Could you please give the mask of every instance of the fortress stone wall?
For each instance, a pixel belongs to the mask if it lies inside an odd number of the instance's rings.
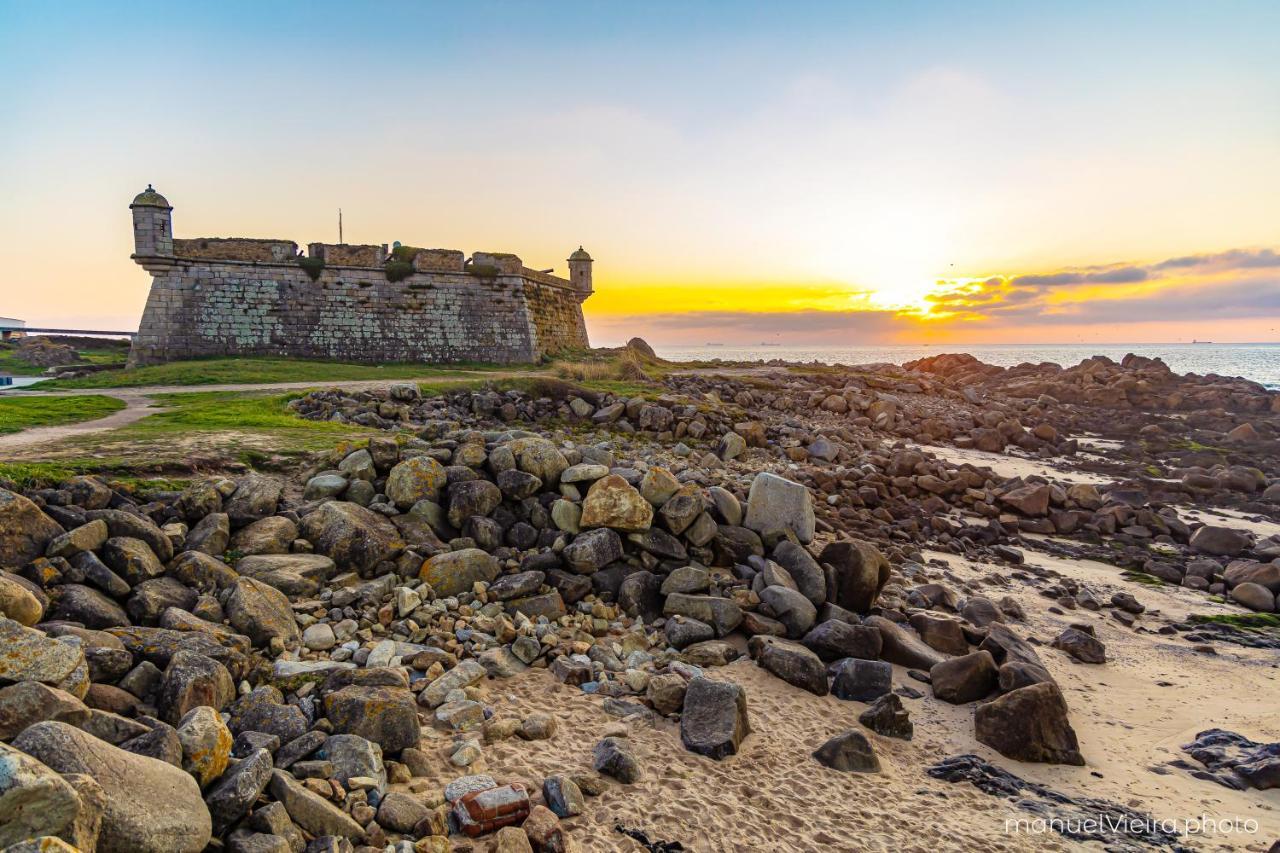
[[[303,257],[293,241],[232,238],[174,239],[169,204],[150,187],[133,201],[135,260],[152,275],[152,286],[129,360],[131,367],[208,356],[282,356],[364,362],[533,362],[558,351],[589,346],[581,305],[591,294],[591,259],[581,248],[569,258],[570,279],[527,268],[516,254],[475,252],[469,260],[460,250],[399,248],[390,253],[386,246],[311,243]]]

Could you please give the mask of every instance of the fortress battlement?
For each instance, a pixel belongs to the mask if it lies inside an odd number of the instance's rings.
[[[461,250],[378,245],[310,243],[304,255],[295,241],[231,237],[174,238],[171,205],[150,186],[133,200],[134,260],[152,275],[152,286],[130,357],[131,366],[210,356],[267,355],[369,362],[534,362],[553,352],[589,346],[580,304],[592,294],[592,258],[580,247],[568,257],[569,279],[526,267],[517,254],[474,251],[469,258]]]

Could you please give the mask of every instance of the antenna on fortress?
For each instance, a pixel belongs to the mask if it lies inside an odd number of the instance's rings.
[[[342,209],[339,207],[338,214],[339,244],[344,244],[343,234]]]

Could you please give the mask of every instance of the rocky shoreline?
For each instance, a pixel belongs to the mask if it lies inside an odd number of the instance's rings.
[[[1157,359],[1091,359],[1075,367],[984,365],[968,356],[940,356],[904,365],[672,371],[650,394],[630,397],[541,378],[532,388],[453,391],[427,397],[410,384],[375,392],[314,391],[290,404],[298,416],[377,429],[369,441],[338,447],[304,472],[199,478],[183,491],[137,496],[88,475],[48,488],[0,495],[0,851],[515,851],[705,849],[678,829],[693,818],[609,819],[621,799],[641,807],[677,749],[695,773],[730,772],[796,703],[827,723],[827,732],[795,752],[787,771],[853,788],[900,775],[901,742],[945,736],[956,759],[933,776],[1036,791],[1038,815],[1086,807],[1133,815],[1162,805],[1064,797],[987,763],[993,760],[1090,768],[1103,746],[1077,736],[1077,670],[1106,672],[1115,656],[1107,641],[1176,643],[1191,662],[1227,648],[1274,655],[1280,582],[1280,394],[1239,379],[1174,375]],[[1258,792],[1280,787],[1280,747],[1222,731],[1173,765],[1191,784]],[[706,849],[868,849],[854,819],[811,815],[809,825],[755,846],[712,838]],[[570,760],[549,768],[502,763],[519,744],[549,757],[591,713],[608,719]],[[1205,610],[1177,618],[1150,604],[1159,589]],[[1108,574],[1084,579],[1046,565],[1043,557],[1087,563]],[[1102,838],[1137,847],[1191,843],[1157,834]],[[939,733],[934,717],[954,705],[966,721]],[[994,850],[1046,842],[979,837]],[[730,812],[712,820],[722,838],[734,833]]]

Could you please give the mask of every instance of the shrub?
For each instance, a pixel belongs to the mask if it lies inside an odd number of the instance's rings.
[[[473,275],[482,278],[495,278],[500,274],[500,270],[496,265],[488,264],[476,264],[474,263],[467,266],[467,271]]]
[[[412,264],[414,259],[419,252],[424,250],[413,246],[401,245],[396,246],[392,249],[390,259],[393,261],[403,261]]]
[[[304,270],[313,282],[318,280],[325,267],[325,262],[323,258],[315,257],[299,257],[297,260],[298,265]]]
[[[402,281],[412,275],[414,271],[412,263],[400,260],[393,260],[387,262],[385,268],[387,279],[393,283]]]

